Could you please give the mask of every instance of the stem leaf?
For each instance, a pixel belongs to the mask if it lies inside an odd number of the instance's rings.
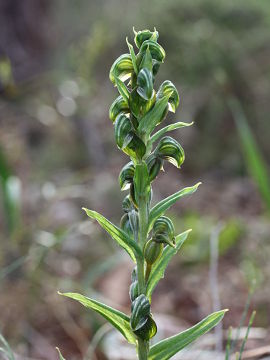
[[[213,313],[205,318],[194,326],[178,334],[163,340],[151,347],[148,356],[148,360],[165,360],[169,359],[174,355],[187,346],[199,337],[209,331],[221,321],[224,315],[227,310],[223,310]]]
[[[168,106],[168,100],[170,96],[170,94],[168,95],[163,97],[157,100],[156,103],[153,108],[144,115],[140,120],[138,128],[138,131],[143,134],[149,135],[154,130],[155,126],[159,124],[162,120],[164,117],[164,111],[166,114],[166,110]]]
[[[141,250],[136,242],[129,237],[126,233],[115,225],[113,224],[103,216],[97,212],[84,208],[83,208],[88,216],[93,219],[97,220],[101,227],[108,232],[113,239],[123,248],[125,249],[135,263],[136,261],[136,255],[138,256],[142,256],[142,254]]]
[[[193,122],[189,123],[181,122],[176,122],[178,123],[171,124],[167,126],[166,126],[158,131],[152,136],[150,140],[151,144],[152,144],[156,141],[163,135],[167,132],[184,127],[187,127],[193,125]]]
[[[119,330],[129,343],[136,344],[136,338],[132,331],[129,323],[130,319],[127,315],[111,307],[100,302],[87,297],[77,293],[62,293],[58,292],[59,294],[70,298],[75,300],[79,302],[86,307],[91,309],[95,311],[104,317],[108,321],[118,330]]]
[[[171,259],[178,251],[187,238],[188,235],[191,230],[191,229],[188,230],[176,236],[175,241],[175,248],[170,246],[166,246],[163,252],[161,257],[153,264],[152,268],[147,285],[146,294],[150,299],[152,294],[152,293],[156,286],[160,280],[160,279],[164,277],[164,274],[168,264]]]
[[[189,195],[195,192],[201,183],[200,181],[199,183],[198,183],[191,187],[187,187],[179,191],[174,194],[169,196],[161,201],[151,209],[149,217],[149,227],[148,232],[152,229],[153,224],[157,218],[158,218],[164,214],[177,200],[184,196]]]

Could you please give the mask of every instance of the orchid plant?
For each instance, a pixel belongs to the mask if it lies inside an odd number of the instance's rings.
[[[142,360],[165,360],[169,359],[199,337],[210,330],[221,321],[226,310],[219,311],[211,314],[194,326],[178,334],[155,343],[153,339],[157,331],[157,326],[151,311],[151,304],[152,294],[160,279],[164,277],[165,270],[170,260],[180,249],[191,230],[176,235],[173,223],[169,217],[165,216],[166,211],[175,203],[184,196],[194,193],[200,184],[185,188],[166,198],[151,207],[152,191],[152,184],[162,169],[166,160],[178,168],[184,163],[185,155],[182,146],[173,138],[165,134],[170,131],[192,125],[192,123],[177,122],[155,131],[156,127],[162,124],[168,112],[175,112],[179,104],[179,94],[173,83],[168,80],[164,81],[156,92],[154,86],[158,71],[165,58],[165,51],[158,42],[159,35],[155,28],[154,31],[144,30],[138,32],[134,30],[135,36],[134,41],[138,51],[126,40],[129,51],[116,59],[111,68],[109,76],[111,81],[118,91],[119,95],[112,104],[109,111],[109,116],[114,127],[115,139],[118,148],[130,158],[128,163],[120,170],[119,181],[121,189],[129,191],[123,201],[123,215],[120,222],[120,226],[117,226],[95,211],[84,208],[87,215],[98,222],[105,231],[127,252],[134,264],[134,269],[131,275],[131,282],[129,294],[131,303],[131,310],[129,315],[122,312],[100,302],[77,293],[68,293],[60,294],[78,301],[86,307],[96,311],[114,326],[125,338],[128,342],[136,346],[138,358]]]

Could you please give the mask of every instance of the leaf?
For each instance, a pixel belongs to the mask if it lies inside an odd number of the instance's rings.
[[[148,360],[165,360],[169,359],[174,355],[187,346],[199,337],[211,330],[215,326],[221,321],[224,315],[227,310],[222,310],[217,312],[213,313],[205,318],[200,322],[194,326],[176,335],[169,338],[163,340],[151,347],[148,356]]]
[[[139,206],[140,206],[141,201],[148,201],[150,196],[150,190],[151,192],[150,185],[149,176],[147,166],[145,162],[141,163],[143,164],[137,164],[135,168],[134,182],[135,192],[135,199]]]
[[[163,135],[167,132],[184,127],[187,127],[193,125],[193,122],[189,123],[181,122],[176,122],[178,123],[171,124],[167,126],[166,126],[158,131],[151,137],[150,142],[152,144],[156,141]]]
[[[130,54],[131,54],[132,62],[135,74],[137,75],[138,74],[138,70],[137,65],[136,57],[133,46],[131,46],[133,45],[129,43],[128,38],[126,38],[126,42],[129,48]]]
[[[137,78],[137,86],[138,84],[137,92],[143,99],[147,101],[147,100],[151,99],[153,91],[153,79],[152,72],[146,68],[144,68],[140,70],[140,71]]]
[[[59,348],[57,346],[56,349],[58,352],[59,356],[59,360],[65,360],[65,359],[61,353]]]
[[[168,101],[169,95],[164,97],[157,100],[156,103],[153,108],[144,115],[140,120],[138,128],[138,131],[143,134],[150,135],[153,130],[154,130],[155,126],[159,124],[163,119],[166,115],[166,110],[168,105]]]
[[[188,230],[176,236],[175,241],[175,248],[174,248],[170,246],[166,246],[163,251],[162,256],[153,264],[151,272],[148,280],[147,285],[146,293],[147,297],[151,298],[152,293],[158,283],[160,279],[164,277],[164,274],[168,264],[172,257],[178,252],[182,245],[185,241],[191,229]]]
[[[115,80],[117,87],[118,90],[120,94],[126,102],[127,103],[128,103],[129,97],[129,92],[124,82],[118,78],[115,79]]]
[[[153,67],[153,62],[150,50],[149,51],[149,46],[146,50],[144,55],[140,63],[140,69],[146,68],[147,69],[150,71],[152,71]]]
[[[148,232],[152,229],[153,224],[157,218],[164,214],[177,200],[184,196],[189,195],[195,192],[201,183],[200,181],[199,183],[198,183],[191,187],[187,187],[166,198],[161,201],[151,209],[149,217],[149,227]]]
[[[97,220],[101,227],[107,231],[111,236],[121,247],[125,249],[135,263],[136,261],[136,256],[142,256],[142,253],[140,248],[137,243],[128,236],[125,232],[109,221],[103,216],[95,211],[89,210],[85,208],[83,208],[83,209],[90,218]]]
[[[127,340],[129,343],[136,344],[136,338],[132,331],[129,323],[131,319],[127,315],[111,307],[100,302],[87,297],[77,293],[62,293],[58,292],[59,294],[70,298],[75,300],[79,302],[86,307],[91,309],[95,311],[101,315],[113,325],[117,329],[118,329]]]

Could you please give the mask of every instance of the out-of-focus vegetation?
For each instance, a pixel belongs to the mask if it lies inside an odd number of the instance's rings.
[[[268,0],[224,0],[110,1],[3,1],[0,6],[0,178],[1,182],[0,239],[0,329],[16,354],[42,359],[57,359],[56,346],[63,347],[63,356],[68,359],[82,358],[96,332],[102,324],[100,318],[84,312],[79,306],[64,304],[55,291],[77,290],[86,295],[105,297],[107,303],[118,304],[125,310],[129,305],[126,295],[130,279],[123,275],[122,266],[129,266],[128,261],[81,211],[82,206],[95,208],[114,221],[119,221],[121,200],[116,179],[125,159],[114,147],[113,131],[107,109],[115,96],[107,78],[112,61],[121,53],[127,51],[123,33],[133,36],[131,23],[136,29],[157,27],[160,33],[160,42],[166,49],[168,60],[160,71],[160,82],[170,77],[180,91],[182,110],[176,113],[176,121],[195,121],[195,126],[184,129],[178,136],[188,155],[180,174],[169,166],[164,169],[175,176],[159,176],[157,187],[160,191],[154,201],[177,190],[195,179],[201,179],[203,184],[196,195],[174,207],[171,214],[177,222],[180,231],[193,227],[192,239],[182,248],[182,256],[173,263],[174,270],[165,282],[161,282],[153,307],[173,316],[160,319],[161,336],[173,333],[188,322],[193,324],[212,309],[208,275],[209,240],[212,229],[220,219],[224,225],[219,241],[219,288],[222,306],[231,308],[224,322],[225,329],[239,324],[251,282],[258,281],[250,308],[256,308],[255,333],[251,330],[247,348],[256,348],[270,342],[262,328],[269,329],[269,241],[270,229],[268,212],[269,198],[267,189],[270,154],[269,94],[270,90],[270,8]],[[115,344],[118,354],[110,354],[109,359],[118,359],[122,350],[126,360],[128,349],[122,348],[112,332],[108,334],[96,353],[99,359],[105,358],[108,343]],[[190,351],[200,351],[201,357],[218,359],[220,354],[207,351],[212,347],[210,337],[208,343]],[[245,116],[245,125],[238,120],[229,103],[234,98]],[[175,324],[174,316],[182,318],[182,322]]]

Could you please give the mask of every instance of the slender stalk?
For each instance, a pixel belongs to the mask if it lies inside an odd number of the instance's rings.
[[[149,210],[147,201],[148,201],[147,197],[143,193],[139,203],[139,210],[138,208],[139,216],[139,236],[138,241],[139,245],[143,251],[144,246],[147,240],[148,222]],[[144,261],[143,259],[137,259],[137,272],[138,278],[139,294],[145,294],[146,292],[145,276]],[[138,354],[139,360],[147,360],[148,356],[149,342],[138,338]]]
[[[138,339],[138,354],[139,360],[147,360],[148,356],[148,342],[145,341],[141,339]]]

